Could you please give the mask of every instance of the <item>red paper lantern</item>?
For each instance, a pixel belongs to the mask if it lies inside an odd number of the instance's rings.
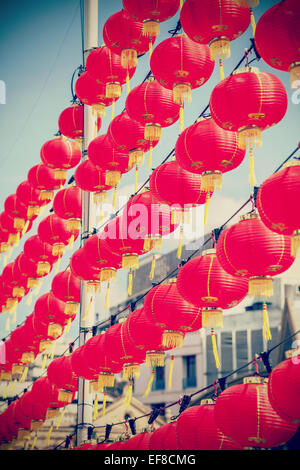
[[[268,65],[278,70],[290,72],[291,84],[291,88],[299,88],[300,72],[300,42],[299,35],[296,33],[300,18],[300,14],[298,2],[291,3],[285,1],[277,4],[268,9],[260,18],[257,24],[255,32],[255,45],[259,54]],[[274,30],[277,33],[274,35]]]
[[[143,36],[155,37],[160,34],[160,23],[172,18],[178,11],[180,4],[180,0],[132,0],[122,0],[124,10],[128,12],[133,18],[143,21]]]
[[[95,204],[107,200],[107,191],[114,187],[111,185],[107,185],[105,181],[106,179],[104,171],[99,171],[92,162],[88,158],[77,166],[74,177],[76,184],[79,187],[84,191],[94,192],[94,200]]]
[[[143,23],[140,21],[134,20],[126,11],[122,10],[111,15],[105,23],[103,29],[103,39],[107,47],[120,56],[121,56],[121,65],[126,69],[136,68],[138,56],[147,52],[151,48],[150,44],[153,45],[156,39],[155,35],[149,37],[143,36],[142,32],[143,28]]]
[[[210,193],[215,189],[221,189],[222,183],[222,174],[237,168],[241,163],[245,156],[245,150],[239,149],[238,144],[238,136],[237,132],[230,132],[219,127],[212,118],[206,118],[200,120],[183,131],[176,141],[175,150],[176,161],[181,167],[189,172],[196,174],[201,174],[201,189]]]
[[[75,86],[75,92],[77,97],[83,104],[91,106],[93,111],[101,118],[106,115],[106,107],[111,106],[119,97],[114,98],[110,98],[106,97],[106,88],[104,83],[100,83],[87,72],[83,72],[76,81]]]
[[[232,385],[226,389],[218,396],[215,406],[215,418],[218,428],[227,436],[231,438],[244,447],[272,448],[283,444],[293,437],[298,427],[298,424],[294,424],[280,417],[272,407],[268,398],[268,386],[263,382],[261,377],[250,377],[245,379],[243,384]]]
[[[51,271],[53,264],[58,261],[58,257],[53,255],[52,250],[52,246],[47,243],[42,241],[38,235],[34,235],[29,237],[24,244],[23,250],[25,255],[31,261],[37,263],[37,274],[47,275]]]
[[[202,326],[202,309],[197,307],[184,299],[178,291],[175,278],[165,282],[151,289],[145,297],[144,306],[144,314],[157,326],[163,330],[162,341],[163,346],[172,348],[181,347],[185,333],[199,330]]]
[[[87,281],[87,291],[97,292],[100,287],[100,269],[96,268],[96,267],[89,263],[85,253],[84,248],[78,248],[73,254],[70,259],[70,269],[73,275],[82,281]]]
[[[66,181],[66,177],[62,177],[58,179],[55,176],[55,170],[51,169],[42,163],[32,167],[29,171],[27,176],[29,184],[35,188],[41,191],[40,196],[39,196],[41,200],[52,200],[55,190],[60,189],[64,185]]]
[[[82,192],[80,188],[74,185],[58,191],[54,198],[53,203],[53,210],[56,215],[61,218],[67,220],[67,229],[72,231],[73,230],[80,230],[81,226],[82,208]]]
[[[8,215],[13,218],[14,224],[14,228],[23,230],[26,224],[27,218],[27,210],[28,210],[27,206],[22,203],[15,194],[13,194],[7,197],[4,203],[4,209],[7,214]],[[35,216],[30,219],[34,221]]]
[[[33,337],[30,331],[28,331],[28,323],[18,327],[11,333],[10,338],[15,351],[20,351],[21,353],[20,359],[20,363],[24,364],[28,364],[33,362],[39,353],[39,341]],[[23,371],[21,369],[20,373]]]
[[[165,424],[166,430],[163,442],[164,449],[169,450],[180,450],[177,435],[176,428],[177,430],[177,421],[169,423],[166,426]]]
[[[299,212],[296,205],[300,195],[300,186],[299,182],[300,172],[300,160],[293,160],[288,162],[278,171],[269,177],[261,184],[257,193],[256,202],[256,206],[262,222],[271,230],[277,233],[291,236],[291,252],[292,256],[296,257],[297,251],[300,245],[300,219]]]
[[[232,131],[238,132],[238,146],[243,149],[250,148],[250,156],[249,179],[251,185],[255,185],[255,180],[253,158],[253,148],[262,146],[262,138],[261,133],[268,128],[280,122],[286,114],[288,102],[287,95],[284,85],[279,78],[272,74],[267,72],[260,72],[258,68],[254,67],[247,67],[235,70],[233,74],[223,80],[213,89],[209,103],[211,114],[217,125],[224,129]]]
[[[286,420],[299,425],[300,421],[300,409],[298,405],[298,398],[300,386],[299,373],[300,356],[296,355],[281,362],[270,372],[268,383],[268,397],[272,406],[279,415]]]
[[[54,177],[59,180],[63,179],[66,180],[67,176],[67,170],[68,170],[77,166],[81,159],[81,153],[80,149],[76,146],[74,142],[67,139],[63,136],[61,136],[50,140],[44,143],[40,150],[40,154],[42,162],[49,168],[54,169]]]
[[[165,88],[173,91],[173,99],[177,104],[181,105],[184,101],[190,103],[192,99],[192,89],[198,88],[208,81],[212,74],[214,69],[214,62],[210,57],[209,47],[206,45],[198,44],[181,33],[179,36],[169,38],[163,41],[154,49],[150,62],[150,67],[153,75],[158,82]]]
[[[105,184],[111,187],[119,184],[121,180],[122,175],[130,170],[129,157],[126,153],[121,152],[112,146],[111,142],[106,138],[106,134],[103,134],[92,140],[89,145],[87,150],[88,158],[97,169],[99,171],[105,173]]]
[[[31,260],[22,252],[15,260],[14,272],[15,278],[21,285],[26,285],[27,288],[31,288],[36,287],[39,283],[39,279],[46,276],[48,274],[45,270],[41,273],[40,269],[38,273],[38,265],[36,261]],[[52,264],[51,267],[52,270]]]
[[[150,176],[149,183],[151,193],[157,197],[161,203],[168,204],[172,210],[172,222],[181,223],[186,221],[186,216],[190,208],[203,204],[206,202],[207,193],[201,189],[201,183],[202,179],[200,175],[189,172],[184,169],[175,161],[171,161],[160,165],[156,168]]]
[[[23,420],[28,424],[31,431],[36,431],[42,426],[46,419],[47,408],[42,406],[35,402],[34,397],[31,391],[25,393],[17,400],[17,404],[15,410],[15,415],[17,419]]]
[[[166,450],[164,446],[164,442],[169,431],[169,428],[168,428],[164,425],[153,431],[150,435],[149,443],[148,445],[149,450]]]
[[[71,357],[71,362],[72,368],[74,372],[77,376],[90,381],[94,381],[97,382],[98,376],[98,374],[96,370],[92,369],[88,363],[86,362],[84,354],[84,345],[81,346],[79,346],[76,350],[72,352]]]
[[[114,118],[111,122],[107,130],[107,137],[112,143],[112,144],[116,149],[129,155],[129,167],[136,165],[142,165],[144,161],[144,154],[149,151],[149,164],[151,167],[151,154],[154,147],[158,144],[158,140],[153,141],[149,141],[144,138],[145,129],[143,125],[136,121],[130,118],[126,110]]]
[[[185,450],[242,450],[242,446],[225,435],[218,428],[216,424],[214,409],[215,408],[213,400],[202,400],[200,406],[193,406],[185,410],[179,417],[177,421],[176,433],[179,444],[179,448]]]
[[[26,283],[21,280],[17,274],[15,261],[7,264],[4,268],[1,277],[2,286],[3,292],[7,293],[11,293],[11,297],[24,297],[26,294]]]
[[[55,339],[61,336],[63,332],[64,326],[66,326],[69,320],[72,321],[74,320],[76,314],[70,313],[66,314],[65,309],[65,303],[54,296],[52,292],[41,295],[37,300],[34,307],[34,327],[38,333],[40,330],[42,334],[45,329],[47,330],[47,336],[51,339]]]
[[[119,55],[114,53],[107,46],[104,45],[91,51],[86,60],[86,70],[90,76],[96,80],[97,82],[105,85],[106,95],[107,98],[120,98],[122,90],[122,85],[129,81],[134,75],[136,68],[134,67],[126,70],[121,64],[121,59]]]
[[[94,266],[98,271],[100,268],[100,282],[115,280],[116,276],[117,270],[121,268],[122,262],[122,255],[113,254],[108,246],[105,241],[103,234],[97,232],[97,234],[90,236],[86,241],[84,245],[84,250],[86,258],[92,266]]]
[[[46,377],[40,377],[33,383],[31,391],[34,401],[42,407],[47,409],[46,414],[46,419],[51,419],[58,415],[59,409],[65,406],[70,403],[70,399],[72,398],[71,403],[75,396],[75,390],[72,397],[68,396],[68,400],[59,400],[59,389]],[[65,395],[63,398],[66,399]]]
[[[69,403],[71,403],[74,397],[74,392],[76,392],[78,388],[78,378],[72,369],[71,356],[65,356],[54,359],[50,364],[47,369],[47,376],[50,382],[56,386],[59,390],[58,399],[59,400]]]
[[[70,244],[75,240],[76,240],[79,234],[79,230],[68,230],[67,225],[67,221],[59,217],[54,213],[48,216],[41,221],[38,227],[38,235],[41,240],[46,243],[52,245],[52,255],[61,257],[64,253],[66,246]]]
[[[161,137],[161,129],[170,126],[176,122],[179,118],[181,106],[173,101],[173,95],[172,91],[165,88],[160,85],[156,79],[148,79],[143,83],[133,88],[127,97],[125,105],[128,114],[130,118],[137,121],[145,127],[144,138],[149,141],[159,141]]]
[[[125,441],[122,441],[122,445],[120,449],[121,450],[127,450],[125,451],[132,450],[147,450],[149,449],[148,444],[149,446],[150,437],[151,433],[147,432],[143,432],[136,435]]]
[[[3,230],[0,222],[0,253],[4,253],[8,251],[11,245],[12,244],[8,242],[10,236],[8,232],[8,231]]]
[[[31,230],[32,226],[32,221],[27,221],[23,229],[18,225],[16,229],[14,222],[14,218],[9,215],[5,212],[0,213],[0,230],[2,230],[2,232],[6,232],[8,235],[8,243],[10,244],[14,244],[18,245],[20,238],[26,233]]]
[[[229,227],[222,232],[217,243],[217,257],[222,267],[229,273],[237,278],[249,279],[249,295],[254,297],[273,296],[273,288],[272,277],[285,271],[293,264],[294,260],[290,253],[291,249],[291,242],[290,237],[284,235],[280,235],[268,229],[263,223],[256,212],[252,212],[241,217],[239,222]]]
[[[63,110],[60,115],[58,120],[58,124],[59,130],[64,136],[75,140],[75,143],[80,144],[82,143],[83,133],[83,106],[75,104]],[[99,131],[101,127],[101,118],[97,116],[97,131]]]
[[[202,308],[202,320],[203,326],[218,327],[223,325],[222,314],[223,309],[231,308],[239,304],[246,296],[248,292],[248,283],[246,279],[235,277],[224,270],[217,257],[215,249],[210,249],[202,252],[202,255],[194,258],[187,262],[179,271],[177,279],[177,285],[179,293],[189,302]]]
[[[200,4],[195,0],[186,0],[182,8],[180,16],[180,22],[185,33],[195,42],[209,45],[212,60],[217,58],[224,59],[230,57],[230,42],[241,36],[247,29],[250,24],[250,12],[249,7],[244,7],[238,6],[235,0],[205,0]]]
[[[138,378],[140,374],[140,364],[144,362],[145,358],[145,352],[135,346],[131,340],[124,322],[120,324],[114,325],[105,331],[107,352],[112,363],[118,366],[121,365],[123,372],[123,379],[127,380],[129,379]]]
[[[65,314],[77,314],[79,307],[80,303],[81,291],[81,282],[69,269],[56,274],[52,281],[51,288],[53,295],[57,298],[65,303]]]
[[[41,191],[37,189],[30,185],[27,180],[21,183],[17,188],[16,193],[17,198],[27,207],[27,218],[30,219],[34,218],[40,214],[41,207],[48,204],[51,200],[51,198],[43,200],[40,196],[41,195]]]

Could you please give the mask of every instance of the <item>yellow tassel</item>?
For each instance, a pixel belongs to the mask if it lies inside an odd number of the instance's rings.
[[[133,276],[131,268],[129,271],[128,280],[128,295],[131,296],[132,294],[132,290]]]
[[[146,397],[147,397],[150,391],[153,380],[154,379],[155,369],[152,369],[152,373],[151,373],[149,381],[146,389],[143,396]]]
[[[251,23],[253,33],[253,37],[255,36],[256,26],[255,18],[254,17],[253,11],[254,10],[250,9],[250,13]]]
[[[33,295],[33,291],[31,290],[28,297],[27,297],[26,301],[26,305],[30,306],[32,302]]]
[[[251,297],[269,297],[273,296],[273,279],[267,276],[260,276],[262,277],[257,276],[249,279],[249,286],[248,295]]]
[[[42,278],[39,282],[38,280],[38,286],[37,284],[35,291],[34,289],[33,294],[34,296],[38,296],[38,295],[42,287],[44,281]]]
[[[28,220],[27,220],[24,227],[22,231],[22,235],[23,235],[27,232],[29,225],[30,221]]]
[[[150,280],[153,280],[154,278],[154,273],[155,269],[156,259],[155,255],[153,255],[151,267],[150,276],[149,275]]]
[[[130,81],[129,72],[127,69],[126,80],[127,96],[129,95],[130,91]]]
[[[73,249],[73,248],[75,237],[73,233],[69,240],[68,244],[68,248],[69,250]]]
[[[148,160],[148,168],[150,171],[152,164],[153,148],[152,143],[151,141],[150,146]]]
[[[17,312],[16,308],[17,306],[15,307],[14,308],[11,313],[13,314],[12,323],[16,323],[16,318]]]
[[[28,450],[28,449],[30,442],[30,435],[28,439],[27,438],[24,446],[24,450]]]
[[[56,263],[56,267],[55,272],[57,274],[59,270],[61,262],[62,257],[60,255]]]
[[[71,318],[69,318],[67,322],[66,328],[65,329],[65,333],[68,333],[70,329],[71,323]]]
[[[88,307],[86,314],[82,320],[85,321],[87,320],[89,316],[92,303],[93,299],[93,298],[91,295]]]
[[[37,440],[37,435],[35,435],[35,436],[32,443],[31,448],[30,450],[34,450],[35,445]]]
[[[17,380],[17,378],[15,378],[12,385],[10,392],[11,395],[13,393],[16,386]]]
[[[217,347],[216,339],[214,330],[212,327],[211,332],[212,344],[213,350],[216,366],[217,370],[220,366],[220,364],[219,357]]]
[[[251,186],[255,186],[256,184],[256,179],[255,175],[254,164],[253,150],[254,149],[250,148],[249,153],[249,182]]]
[[[10,384],[8,381],[7,384],[3,393],[3,399],[6,399],[7,397]]]
[[[132,383],[130,380],[130,384],[128,390],[124,399],[124,403],[126,407],[130,406],[132,395]]]
[[[163,332],[162,341],[162,346],[168,348],[178,348],[182,347],[184,335],[183,333],[179,331],[166,330]]]
[[[56,344],[53,340],[52,345],[50,357],[50,359],[53,359],[54,357],[56,346]]]
[[[53,429],[53,423],[52,421],[50,428],[46,437],[46,444],[49,445],[51,436]]]
[[[222,59],[219,59],[220,72],[220,76],[221,80],[224,80],[225,77],[224,72],[223,64]]]
[[[210,202],[210,193],[208,192],[206,196],[205,210],[204,215],[204,227],[206,224],[207,220],[208,210]]]
[[[267,305],[264,301],[263,303],[263,335],[265,340],[267,341],[272,339],[269,323],[269,318],[267,309]]]
[[[94,402],[93,420],[96,420],[98,415],[98,399],[97,394],[96,394]]]
[[[111,119],[113,120],[114,119],[115,109],[115,102],[113,99],[112,106],[112,115]]]
[[[103,418],[105,416],[106,408],[106,392],[104,392],[103,397],[103,401],[102,414]]]
[[[137,192],[138,178],[138,166],[136,166],[135,179],[135,193]]]
[[[203,308],[202,313],[202,327],[209,327],[214,328],[218,327],[223,328],[223,314],[222,310],[223,309],[210,307],[211,308]]]
[[[105,307],[108,311],[110,307],[110,284],[108,281],[107,288],[105,298]]]
[[[149,53],[150,59],[153,51],[153,45],[151,40],[149,43]]]
[[[174,357],[172,354],[171,358],[169,370],[168,383],[168,388],[171,389],[172,387],[172,379],[174,363]]]
[[[182,8],[183,4],[183,0],[180,0],[180,11]]]
[[[28,370],[28,366],[25,366],[23,372],[23,373],[20,379],[20,382],[25,382],[25,381],[27,377]]]
[[[47,354],[46,352],[43,356],[42,364],[41,366],[41,370],[44,370],[46,366],[47,358]]]
[[[179,122],[179,128],[181,132],[184,131],[184,110],[183,106],[180,107]]]
[[[5,329],[6,331],[10,331],[10,318],[8,313],[7,316],[7,317]]]
[[[300,230],[295,230],[297,231],[294,231],[291,237],[291,256],[296,257],[297,255],[298,250],[300,247]]]
[[[150,368],[159,367],[157,366],[162,367],[165,365],[165,355],[164,351],[148,351],[146,354],[146,359],[145,363],[147,367],[152,367]]]
[[[113,199],[112,206],[114,210],[116,207],[117,190],[117,187],[116,185],[114,189]]]
[[[180,259],[181,259],[182,252],[183,236],[183,228],[181,225],[180,230],[180,234],[177,253],[177,258]]]

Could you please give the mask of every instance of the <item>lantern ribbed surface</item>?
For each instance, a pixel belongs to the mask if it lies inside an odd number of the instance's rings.
[[[256,202],[256,206],[262,222],[271,230],[279,234],[292,235],[291,255],[296,256],[297,250],[300,244],[300,216],[296,206],[300,196],[300,186],[299,182],[300,176],[300,162],[297,160],[292,160],[286,164],[278,171],[269,177],[261,184],[257,193]]]
[[[268,388],[267,384],[261,383],[244,383],[230,386],[219,395],[216,401],[215,408],[215,414],[216,424],[223,433],[237,442],[244,447],[270,448],[283,444],[293,437],[297,429],[298,425],[287,421],[280,417],[272,407],[268,398]]]
[[[111,189],[114,185],[107,185],[106,182],[105,172],[98,170],[94,164],[88,159],[79,164],[75,171],[74,178],[77,186],[81,188],[82,190],[92,192],[105,192]]]
[[[73,392],[77,391],[78,387],[78,377],[74,372],[72,368],[71,360],[71,356],[64,356],[52,360],[47,369],[47,376],[50,382],[56,386],[57,388],[72,392],[69,396],[73,398]]]
[[[64,252],[64,247],[69,244],[73,235],[76,240],[79,234],[79,229],[71,230],[68,229],[67,221],[59,217],[54,213],[45,218],[41,221],[38,227],[38,235],[41,240],[53,246],[53,255],[60,255]],[[62,245],[62,253],[59,247],[57,252],[56,247]]]
[[[67,139],[62,136],[50,140],[44,143],[40,150],[40,154],[42,162],[48,167],[54,169],[62,169],[67,170],[75,167],[80,162],[81,158],[81,152],[79,148],[74,144],[74,142]]]
[[[74,229],[80,229],[81,225],[82,205],[82,192],[80,188],[76,186],[71,186],[58,191],[54,198],[53,203],[53,210],[55,214],[59,217],[68,221],[67,226]]]
[[[44,191],[51,191],[59,189],[64,185],[66,181],[66,177],[64,176],[59,179],[55,178],[55,170],[46,166],[46,165],[42,163],[32,167],[29,171],[27,175],[28,180],[29,184],[33,186],[36,189]]]
[[[179,417],[177,421],[177,425],[175,431],[177,439],[179,443],[179,449],[186,450],[242,450],[241,446],[225,435],[219,429],[216,424],[214,409],[215,407],[213,402],[208,404],[202,404],[199,406],[192,406],[185,410]]]
[[[64,302],[75,303],[80,304],[80,298],[81,284],[79,279],[72,273],[70,269],[69,270],[62,271],[55,275],[52,281],[51,289],[55,297]]]
[[[177,12],[179,8],[180,4],[180,0],[122,0],[123,8],[133,17],[139,19],[140,21],[149,20],[155,20],[160,22],[164,22],[174,16]]]
[[[299,394],[300,385],[299,372],[300,356],[298,355],[285,360],[278,364],[270,373],[268,383],[268,397],[272,406],[280,416],[286,420],[299,425],[300,421],[300,410],[298,398]]]
[[[98,116],[102,117],[105,116],[106,112],[105,108],[112,105],[113,101],[115,101],[119,98],[110,98],[106,97],[106,88],[104,84],[100,82],[100,83],[86,72],[83,72],[76,81],[75,86],[75,92],[77,97],[83,104],[87,105],[92,106],[93,110],[98,111]]]
[[[74,105],[64,109],[59,116],[58,123],[59,130],[64,136],[74,140],[78,139],[82,139],[83,135],[83,106],[74,104]],[[99,131],[101,127],[101,119],[98,115],[97,122],[97,130]]]
[[[208,46],[199,44],[182,34],[181,35],[166,39],[156,46],[151,56],[150,67],[153,75],[158,82],[165,88],[173,91],[173,100],[180,105],[183,101],[192,102],[191,90],[199,87],[206,83],[213,73],[214,67],[214,61],[211,60]]]
[[[150,433],[148,432],[144,432],[133,436],[129,439],[125,441],[122,441],[122,445],[120,449],[121,450],[127,450],[125,451],[132,450],[148,450],[148,447],[150,439]]]
[[[291,82],[292,88],[299,88],[299,85],[292,83],[300,79],[300,39],[297,30],[300,19],[300,12],[298,2],[290,3],[292,2],[280,2],[265,11],[265,12],[259,19],[256,26],[255,35],[255,45],[259,54],[266,63],[273,68],[283,71],[289,71],[291,75]]]
[[[83,247],[76,250],[73,254],[70,259],[70,269],[74,276],[81,280],[90,281],[94,280],[99,282],[100,270],[96,267],[89,263],[89,261],[87,258]]]

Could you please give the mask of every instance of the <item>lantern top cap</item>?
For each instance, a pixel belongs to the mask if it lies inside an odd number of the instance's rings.
[[[216,249],[214,248],[209,248],[211,249],[204,250],[201,255],[201,256],[210,255],[216,255]]]
[[[266,377],[256,376],[251,376],[249,377],[244,377],[243,382],[243,384],[249,384],[253,383],[260,384],[266,384],[268,380]]]
[[[200,405],[214,405],[215,403],[213,399],[203,399],[200,401]]]
[[[295,159],[290,161],[289,161],[283,164],[282,167],[282,168],[286,168],[294,166],[300,166],[300,159]]]
[[[256,211],[252,211],[252,212],[245,214],[241,216],[240,215],[239,221],[242,221],[252,219],[259,219],[259,215]]]
[[[243,67],[236,69],[237,70],[233,71],[233,75],[239,74],[242,73],[260,73],[260,71],[258,67],[257,67],[245,66],[247,67]]]

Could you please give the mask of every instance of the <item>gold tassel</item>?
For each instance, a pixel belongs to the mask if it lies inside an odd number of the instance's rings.
[[[180,0],[180,11],[182,8],[183,4],[183,0]]]
[[[106,392],[104,392],[103,397],[103,403],[102,410],[102,414],[103,418],[105,416],[106,408],[106,399],[107,397]]]
[[[66,407],[63,407],[63,408],[57,421],[56,425],[56,429],[59,429],[61,422],[65,413]]]
[[[70,250],[74,249],[73,248],[75,237],[73,233],[69,240],[68,245],[68,249]]]
[[[94,403],[93,419],[95,421],[97,419],[98,415],[98,398],[96,393]]]
[[[217,346],[215,333],[213,328],[211,328],[211,335],[213,351],[216,365],[217,370],[220,366],[219,356],[218,353]]]
[[[154,279],[154,275],[156,260],[155,254],[154,253],[152,260],[151,266],[150,277],[149,275],[150,280],[153,280]]]
[[[263,335],[265,340],[267,341],[272,339],[269,323],[269,318],[268,313],[267,306],[266,302],[263,302]]]
[[[145,140],[150,141],[160,140],[161,139],[161,135],[162,129],[161,131],[161,126],[157,124],[146,124],[144,132],[144,136]]]
[[[115,119],[114,118],[115,110],[115,100],[113,100],[112,105],[112,113],[111,120]]]
[[[47,353],[44,353],[41,367],[41,370],[44,370],[46,366],[47,358]]]
[[[114,374],[106,372],[101,372],[98,377],[98,382],[99,388],[102,392],[104,390],[102,389],[106,387],[113,388],[114,386]]]
[[[43,279],[39,280],[37,278],[37,283],[36,288],[33,292],[33,293],[34,296],[38,296],[39,293],[43,284],[44,279],[43,281]]]
[[[85,321],[87,320],[89,316],[92,303],[93,299],[93,298],[91,295],[88,307],[85,315],[83,319],[81,320]]]
[[[10,331],[10,317],[8,313],[7,316],[5,329],[6,331]]]
[[[245,150],[248,148],[260,148],[262,145],[262,140],[261,129],[258,127],[253,126],[253,127],[241,129],[238,132],[238,147]]]
[[[53,429],[53,422],[52,422],[47,435],[46,438],[46,445],[49,445],[50,444],[50,440]]]
[[[132,290],[133,278],[132,269],[129,270],[128,279],[128,295],[131,296],[132,294]]]
[[[223,80],[224,80],[225,77],[224,72],[223,64],[222,59],[219,59],[220,73],[221,82]]]
[[[218,327],[223,328],[223,313],[221,309],[219,308],[203,308],[202,313],[202,326],[205,327],[209,327],[214,328]]]
[[[206,196],[205,210],[204,215],[204,227],[206,224],[207,220],[208,210],[210,202],[210,193],[208,192]]]
[[[211,171],[203,172],[201,175],[201,184],[200,189],[201,191],[210,192],[210,193],[214,191],[215,190],[220,190],[222,187],[222,172],[217,170],[215,171]]]
[[[29,449],[28,448],[30,443],[30,435],[29,438],[25,439],[26,443],[25,441],[24,449],[25,451]]]
[[[146,397],[147,397],[150,391],[153,380],[154,379],[155,369],[152,369],[152,373],[151,373],[149,381],[146,389],[143,396]]]
[[[216,60],[217,58],[221,59],[225,59],[229,58],[231,54],[230,47],[230,41],[226,38],[216,38],[218,39],[214,39],[209,43],[210,55],[211,60]]]
[[[183,106],[180,107],[179,122],[179,128],[181,132],[184,131],[184,110]]]
[[[298,250],[300,246],[300,230],[296,230],[298,231],[294,231],[291,237],[291,256],[296,257],[297,255]]]
[[[182,332],[178,331],[165,330],[163,333],[162,340],[162,346],[168,348],[178,348],[182,347],[184,334]]]
[[[130,269],[138,269],[139,265],[139,262],[138,255],[134,254],[126,254],[128,255],[123,254],[122,259],[122,268],[123,270]]]
[[[178,242],[177,258],[180,259],[181,259],[182,253],[183,237],[183,228],[181,225],[180,229],[179,244]]]
[[[6,399],[7,397],[10,384],[8,381],[7,384],[3,393],[3,399]]]
[[[67,324],[65,330],[65,334],[67,334],[69,332],[71,324],[71,318],[69,318],[67,322]]]
[[[137,192],[138,180],[138,166],[136,166],[135,177],[135,193]]]
[[[113,197],[112,208],[115,209],[116,207],[117,190],[117,185],[116,187],[115,185]]]
[[[31,449],[29,450],[34,450],[35,444],[36,446],[37,438],[37,434],[35,434],[32,444]]]
[[[174,360],[174,355],[172,355],[171,358],[169,369],[168,384],[168,388],[171,389],[172,389],[172,378],[173,374]]]
[[[192,102],[192,94],[191,85],[189,84],[180,83],[173,86],[173,101],[178,104],[181,105],[185,102],[190,103]]]
[[[11,391],[10,389],[10,394],[12,394],[13,393],[16,386],[17,380],[17,378],[15,378],[12,384]]]
[[[22,231],[22,235],[23,235],[27,232],[29,225],[30,221],[28,220],[27,220],[24,227]]]
[[[124,404],[126,407],[130,406],[132,395],[132,381],[130,381],[129,387],[125,396],[124,400]]]
[[[250,148],[249,153],[249,182],[251,186],[255,186],[256,184],[256,179],[255,175],[254,164],[253,150],[254,149]]]
[[[149,43],[149,55],[150,59],[153,51],[153,45],[151,40]]]
[[[129,70],[127,69],[126,79],[126,83],[127,95],[128,96],[130,92],[130,81]]]
[[[39,261],[37,265],[37,274],[40,276],[46,275],[50,273],[51,268],[50,264],[46,261]]]
[[[59,270],[61,262],[62,257],[60,255],[56,263],[56,267],[55,272],[57,274]]]
[[[51,345],[51,352],[49,357],[51,358],[49,359],[53,359],[54,357],[56,347],[56,343],[53,341]]]
[[[148,163],[148,168],[150,171],[152,164],[153,148],[153,147],[152,143],[151,141],[149,150]]]
[[[22,377],[21,375],[20,382],[25,382],[27,377],[28,370],[28,366],[25,366],[23,370]]]
[[[253,33],[253,37],[255,36],[256,26],[256,24],[252,8],[251,7],[250,12],[251,24]]]
[[[19,229],[23,229],[25,225],[25,220],[21,218],[17,217],[15,218],[14,219],[14,228]]]
[[[81,219],[71,218],[67,220],[67,230],[69,231],[73,231],[80,230],[81,226]]]
[[[65,245],[62,243],[55,243],[52,248],[52,252],[53,256],[63,256],[63,255],[65,251]]]
[[[122,86],[117,82],[112,82],[110,83],[106,83],[106,97],[109,98],[118,98],[121,96],[122,90]]]
[[[124,364],[123,367],[123,379],[128,380],[138,378],[140,375],[140,364],[130,363],[128,364]]]
[[[248,295],[251,297],[271,297],[273,294],[273,279],[267,276],[260,276],[262,277],[257,276],[249,279],[249,288]]]
[[[137,51],[134,49],[123,49],[121,53],[121,63],[122,67],[128,69],[136,67],[137,65],[138,60],[137,55]]]
[[[159,367],[163,367],[165,364],[165,355],[164,351],[147,351],[146,355],[146,359],[145,363],[147,367],[152,367],[150,368]]]
[[[115,186],[119,184],[121,180],[121,172],[119,171],[111,170],[107,170],[105,176],[105,184],[109,186]]]
[[[105,307],[108,311],[110,307],[110,284],[108,281],[107,288],[105,298]]]
[[[161,21],[152,19],[153,20],[144,20],[143,24],[142,35],[148,37],[152,38],[158,36],[160,33],[160,22]]]
[[[64,312],[66,315],[70,315],[72,316],[77,314],[79,309],[79,306],[80,304],[76,302],[72,302],[68,301],[70,302],[66,302],[66,306],[65,307]]]

